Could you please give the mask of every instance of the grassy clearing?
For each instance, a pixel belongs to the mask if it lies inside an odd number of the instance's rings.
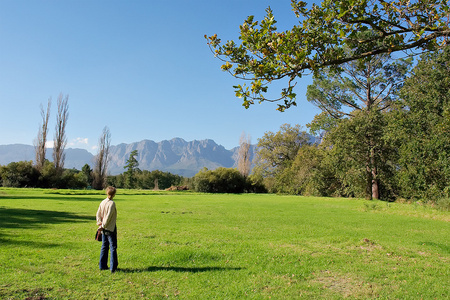
[[[449,271],[450,246],[449,239],[450,213],[410,205],[359,200],[267,195],[218,195],[186,193],[127,191],[119,190],[115,200],[118,208],[119,272],[113,274],[98,270],[100,243],[94,240],[96,210],[104,195],[94,191],[62,191],[2,188],[0,192],[0,299],[149,299],[170,298],[193,299],[269,299],[286,299],[299,298],[314,299],[369,298],[392,299],[449,299]]]

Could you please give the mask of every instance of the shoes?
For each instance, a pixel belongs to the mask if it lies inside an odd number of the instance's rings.
[[[120,269],[117,268],[113,270],[111,270],[108,268],[100,268],[100,271],[109,270],[112,272],[110,273],[114,273]]]

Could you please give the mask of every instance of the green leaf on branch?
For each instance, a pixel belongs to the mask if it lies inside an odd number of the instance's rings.
[[[306,2],[293,0],[292,9],[297,17],[302,17],[298,24],[283,32],[277,32],[275,15],[269,7],[266,11],[266,15],[261,22],[255,21],[252,15],[240,26],[240,45],[231,40],[223,44],[216,34],[207,38],[209,47],[216,57],[224,62],[220,69],[230,71],[233,67],[235,72],[230,72],[234,77],[245,80],[253,78],[262,82],[252,87],[253,95],[247,97],[259,100],[261,92],[266,92],[265,87],[274,80],[281,81],[289,87],[292,81],[306,73],[316,73],[327,68],[339,70],[343,64],[358,60],[368,59],[380,54],[401,53],[412,51],[419,52],[434,51],[447,45],[450,32],[449,23],[449,1],[435,1],[431,0],[415,1],[348,0],[344,1],[325,0],[319,5],[313,4],[309,9]],[[290,101],[293,93],[286,93],[282,96]],[[360,36],[364,31],[371,32],[370,35]],[[277,110],[282,110],[290,106],[282,105]]]

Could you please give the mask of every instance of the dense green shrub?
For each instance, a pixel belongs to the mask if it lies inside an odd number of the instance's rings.
[[[220,193],[242,193],[245,191],[246,181],[244,176],[242,176],[238,170],[225,168],[222,167],[215,170],[210,170],[204,169],[199,172],[195,175],[193,180],[194,188],[197,192]]]
[[[6,166],[0,166],[0,171],[1,185],[5,187],[34,187],[38,184],[39,173],[33,166],[31,161],[23,161],[19,162],[12,162]]]
[[[198,172],[193,178],[191,183],[194,190],[199,192],[216,193],[233,193],[256,192],[265,192],[265,189],[261,182],[252,177],[248,178],[244,176],[236,169],[220,167],[214,170],[209,170],[205,168]]]
[[[12,162],[6,166],[0,166],[0,185],[6,187],[30,187],[53,188],[71,188],[75,189],[86,188],[88,185],[88,179],[84,173],[74,169],[65,169],[61,175],[58,175],[52,162],[46,161],[43,168],[39,171],[33,164],[31,161],[21,161],[19,162]]]

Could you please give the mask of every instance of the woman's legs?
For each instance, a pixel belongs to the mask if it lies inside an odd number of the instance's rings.
[[[110,246],[109,237],[103,234],[102,237],[102,244],[101,248],[99,266],[100,270],[103,270],[108,269],[108,264],[107,266],[108,258],[108,253]]]
[[[111,272],[115,272],[117,268],[118,264],[117,247],[117,232],[113,232],[115,233],[111,233],[108,237],[111,255],[110,262],[110,268]]]

